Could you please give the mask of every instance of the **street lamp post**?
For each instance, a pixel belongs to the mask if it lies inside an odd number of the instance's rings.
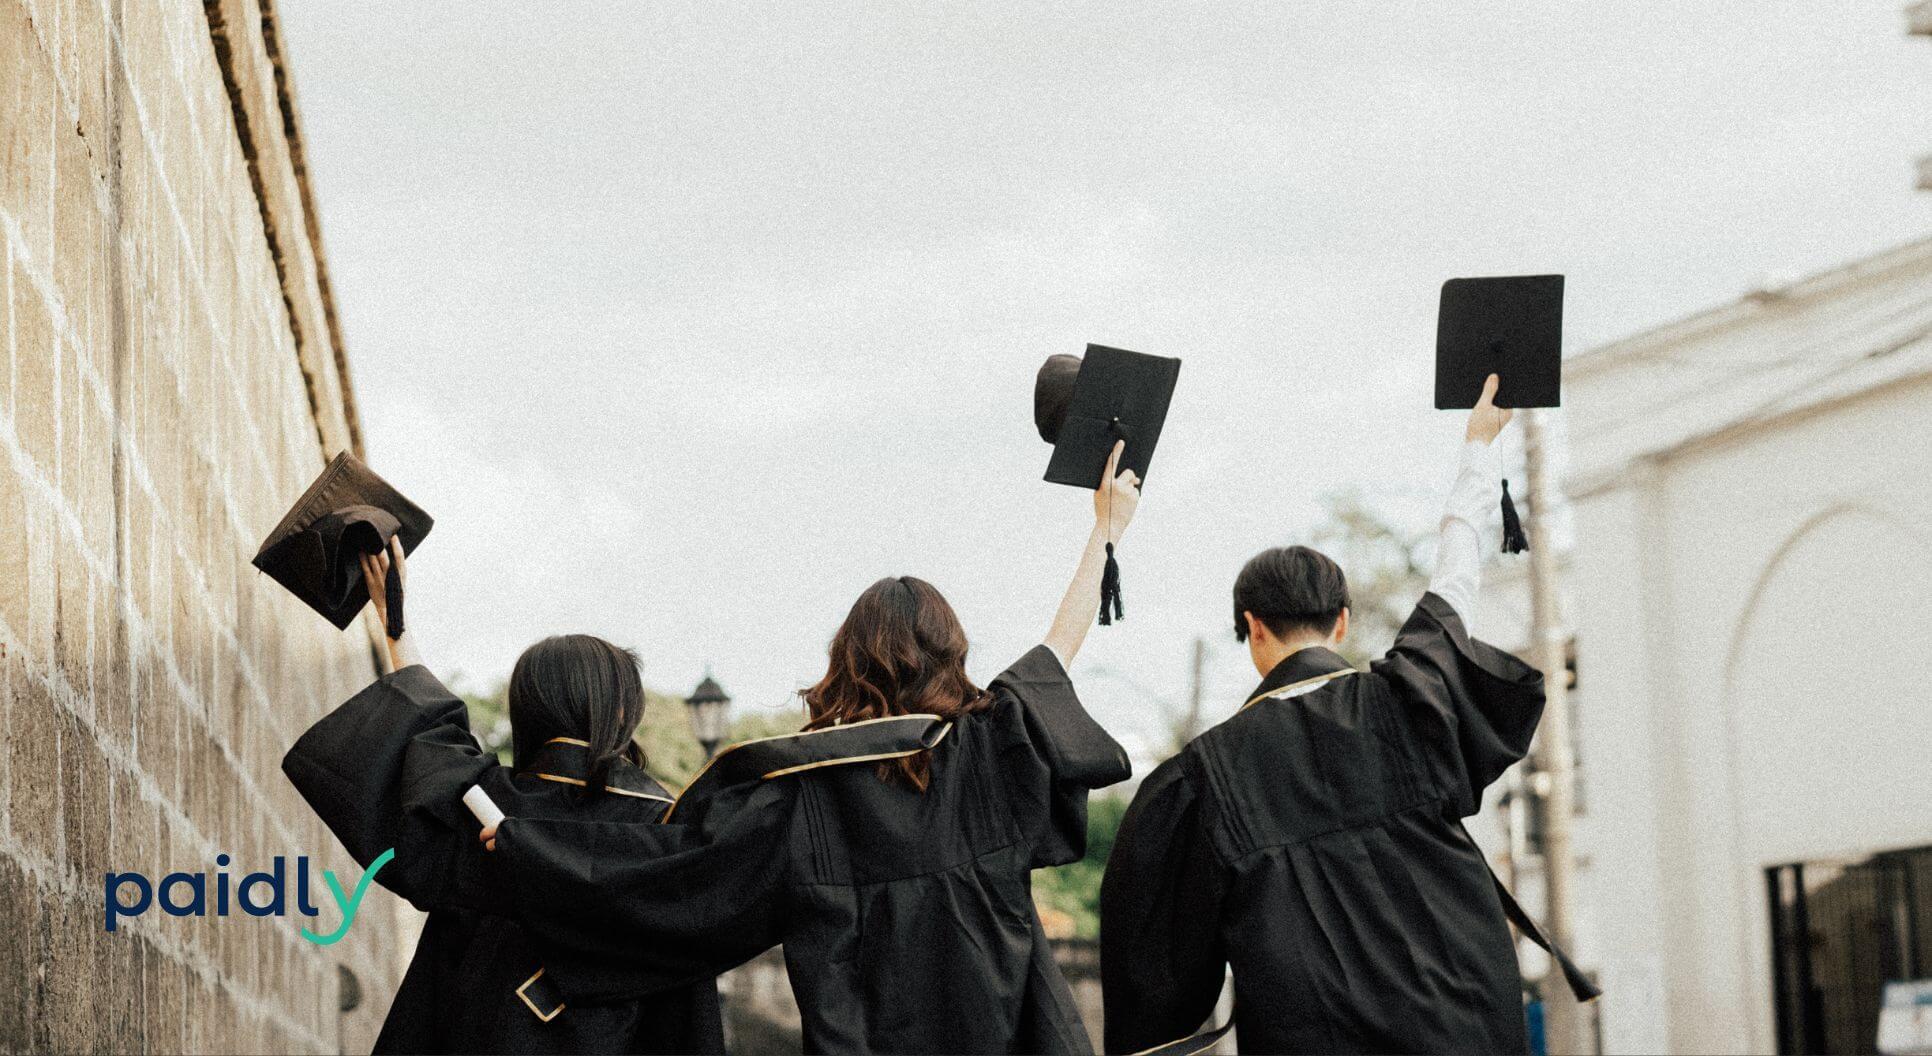
[[[728,726],[731,698],[708,672],[705,677],[686,699],[693,734],[703,749],[707,760],[711,758],[724,738]]]

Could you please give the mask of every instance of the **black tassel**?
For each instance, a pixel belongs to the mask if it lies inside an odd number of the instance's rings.
[[[1114,553],[1114,544],[1109,541],[1106,545],[1106,557],[1101,584],[1101,601],[1098,622],[1104,626],[1111,625],[1114,620],[1124,616],[1121,600],[1119,569]]]
[[[385,577],[385,593],[387,616],[387,636],[391,639],[399,639],[404,632],[403,591],[399,567],[392,560]]]
[[[1508,479],[1503,479],[1502,484],[1501,513],[1502,517],[1502,552],[1511,554],[1522,553],[1528,549],[1529,543],[1510,495]]]

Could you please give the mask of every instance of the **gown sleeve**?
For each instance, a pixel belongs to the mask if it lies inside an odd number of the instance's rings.
[[[1078,862],[1085,854],[1087,796],[1090,791],[1120,782],[1132,774],[1125,750],[1084,710],[1058,657],[1045,645],[1036,646],[994,680],[990,688],[1004,711],[1005,735],[1000,746],[1001,762],[1021,830],[1031,844],[1033,868]]]
[[[517,919],[543,950],[559,955],[547,961],[548,971],[569,999],[588,1002],[635,998],[709,978],[746,961],[781,941],[788,910],[792,815],[797,799],[797,782],[757,781],[719,790],[693,823],[648,824],[509,818],[499,826],[495,852],[483,852]]]
[[[461,795],[474,783],[508,792],[508,771],[480,747],[469,731],[465,704],[424,667],[416,664],[382,677],[307,730],[284,757],[282,770],[355,859],[365,867],[390,849],[395,857],[376,873],[376,881],[424,910],[451,908],[491,910],[500,905],[469,846],[480,827],[461,803]]]
[[[1426,593],[1399,633],[1387,655],[1372,665],[1374,672],[1387,680],[1439,777],[1445,780],[1460,817],[1479,812],[1483,790],[1526,754],[1545,705],[1541,673],[1507,652],[1469,637],[1456,610],[1434,593]]]
[[[1201,801],[1179,758],[1166,763],[1151,774],[1127,811],[1105,871],[1101,892],[1101,942],[1106,1052],[1136,1052],[1188,1036],[1211,1016],[1223,984],[1226,958],[1220,939],[1221,906],[1225,891],[1225,877],[1203,830]]]

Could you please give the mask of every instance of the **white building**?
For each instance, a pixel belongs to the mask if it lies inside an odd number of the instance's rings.
[[[1870,1051],[1880,983],[1888,977],[1932,977],[1932,368],[1932,238],[1572,357],[1565,374],[1569,470],[1565,478],[1575,535],[1565,591],[1578,646],[1580,783],[1578,956],[1607,989],[1598,1012],[1606,1052]],[[1498,575],[1484,613],[1485,634],[1507,643],[1523,617],[1520,576]]]

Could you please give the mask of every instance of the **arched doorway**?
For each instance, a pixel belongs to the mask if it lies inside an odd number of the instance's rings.
[[[1869,512],[1846,508],[1815,519],[1798,531],[1768,566],[1743,619],[1727,668],[1732,800],[1742,863],[1763,870],[1769,899],[1769,942],[1746,944],[1770,956],[1752,975],[1770,978],[1779,1047],[1784,1052],[1869,1051],[1875,1042],[1880,987],[1887,978],[1932,973],[1932,932],[1921,924],[1932,914],[1932,856],[1909,850],[1932,845],[1932,815],[1925,792],[1932,783],[1932,608],[1932,560],[1925,545],[1901,525]]]

